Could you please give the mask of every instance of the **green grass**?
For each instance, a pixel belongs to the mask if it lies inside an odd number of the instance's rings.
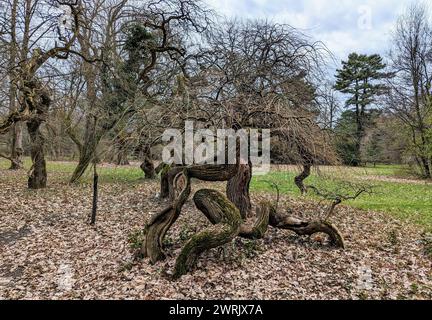
[[[143,172],[139,167],[123,166],[98,166],[98,173],[101,183],[136,183],[143,179]],[[50,179],[53,179],[67,182],[71,176],[77,164],[73,162],[61,162],[47,161],[47,170],[50,175]],[[92,171],[88,170],[80,181],[83,183],[88,183],[92,181]],[[7,169],[10,165],[8,161],[0,160],[0,169]],[[27,171],[31,168],[31,161],[29,158],[25,158],[24,162],[24,166]]]
[[[386,181],[385,178],[399,178],[409,176],[408,171],[403,166],[390,166],[380,165],[376,167],[358,168],[322,167],[307,180],[306,184],[316,186],[323,190],[353,193],[358,184],[372,186],[373,193],[363,195],[358,199],[343,203],[358,208],[367,210],[388,212],[399,218],[409,220],[422,226],[428,231],[432,231],[432,185],[423,183],[410,183],[403,180],[393,181]],[[251,192],[275,192],[268,181],[276,183],[279,187],[282,194],[300,197],[299,191],[292,181],[299,170],[294,167],[290,167],[283,171],[273,171],[265,176],[255,176],[251,184]],[[101,183],[118,183],[137,184],[142,180],[143,174],[138,166],[117,167],[113,166],[107,167],[98,167]],[[71,162],[53,162],[49,161],[47,167],[51,180],[67,183],[74,169],[76,164]],[[90,183],[92,178],[89,171],[83,178],[82,183]],[[0,169],[7,169],[9,165],[8,161],[0,160]],[[25,159],[25,168],[30,168],[31,164],[30,159]],[[318,199],[315,195],[308,195],[307,197]],[[354,188],[350,185],[354,183]]]
[[[343,194],[355,194],[355,189],[361,186],[367,186],[371,188],[372,192],[361,196],[355,200],[345,202],[344,204],[365,210],[389,212],[399,218],[409,220],[424,227],[428,231],[432,231],[432,185],[420,182],[416,183],[405,182],[401,179],[395,182],[383,181],[379,177],[394,178],[399,179],[401,175],[405,176],[407,173],[404,167],[398,166],[378,166],[374,168],[323,168],[320,173],[316,172],[306,181],[306,184],[315,186],[321,189],[331,192],[339,192]],[[296,173],[296,169],[289,169],[289,172],[273,172],[265,176],[260,176],[254,177],[251,186],[251,190],[257,192],[275,192],[267,180],[278,184],[281,193],[290,195],[294,197],[300,197],[300,192],[293,182]],[[308,195],[308,197],[318,199],[313,195]]]

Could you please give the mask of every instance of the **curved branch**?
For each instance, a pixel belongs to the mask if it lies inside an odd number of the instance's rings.
[[[195,264],[199,256],[206,251],[220,246],[230,242],[237,236],[240,230],[241,221],[242,221],[239,210],[228,200],[224,194],[213,190],[204,189],[197,192],[194,197],[194,201],[196,205],[205,215],[218,216],[220,221],[216,224],[194,235],[186,244],[182,250],[176,261],[173,278],[177,279],[188,272]]]
[[[270,215],[270,225],[273,227],[292,231],[299,235],[307,235],[309,236],[318,233],[325,233],[330,237],[330,241],[333,246],[344,249],[345,247],[344,239],[342,235],[336,227],[326,221],[305,221],[299,218],[292,216],[279,214],[275,210],[271,210]]]

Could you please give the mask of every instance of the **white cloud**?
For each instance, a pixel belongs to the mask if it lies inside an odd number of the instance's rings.
[[[349,53],[354,51],[368,53],[375,53],[386,54],[390,35],[398,16],[411,1],[409,0],[298,0],[204,0],[220,14],[231,17],[256,18],[267,18],[282,23],[286,23],[298,28],[302,29],[317,40],[323,41],[335,56],[337,60],[344,59]],[[370,12],[370,29],[367,25],[368,17],[364,16]]]

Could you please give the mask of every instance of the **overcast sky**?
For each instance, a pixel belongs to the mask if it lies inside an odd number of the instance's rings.
[[[204,0],[221,15],[232,17],[255,18],[264,18],[282,23],[286,23],[301,29],[318,40],[322,40],[335,56],[337,63],[346,58],[350,52],[386,54],[388,50],[391,33],[398,16],[413,0]]]

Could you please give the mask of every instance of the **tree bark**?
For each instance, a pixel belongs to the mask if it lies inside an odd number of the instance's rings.
[[[167,232],[177,220],[181,213],[182,208],[188,199],[191,192],[190,179],[185,170],[184,175],[186,179],[186,184],[177,199],[169,206],[156,215],[154,215],[144,229],[145,237],[141,250],[142,257],[148,257],[153,264],[165,258],[165,254],[163,251],[163,241]]]
[[[276,228],[289,230],[294,232],[299,235],[307,235],[309,236],[318,233],[325,233],[330,237],[330,241],[333,246],[340,248],[345,248],[344,240],[342,235],[336,227],[326,221],[306,221],[302,219],[289,215],[285,215],[278,213],[272,208],[270,212],[270,225]]]
[[[10,170],[15,170],[22,169],[23,167],[22,157],[24,152],[22,144],[22,122],[17,122],[12,126],[11,137],[12,142],[11,147],[11,165]],[[9,51],[9,65],[11,71],[16,67],[18,53],[16,33],[17,21],[17,17],[18,1],[14,0],[12,3],[11,14],[11,40]],[[17,90],[13,82],[13,78],[10,74],[9,79],[10,77],[9,100],[9,108],[11,112],[17,111]]]
[[[241,164],[237,173],[233,178],[229,180],[227,184],[227,188],[226,192],[229,200],[237,206],[243,219],[245,219],[251,216],[252,207],[250,197],[250,191],[249,193],[251,178],[252,180],[252,164],[251,163],[247,164]]]
[[[22,157],[24,153],[22,141],[22,122],[18,122],[14,124],[14,125],[11,132],[12,137],[11,154],[11,163],[10,170],[18,170],[23,168],[23,164]]]
[[[170,185],[172,195],[175,199],[172,204],[160,212],[154,215],[147,224],[144,230],[145,235],[145,239],[140,253],[145,257],[149,257],[151,262],[155,263],[165,257],[163,250],[163,241],[167,232],[177,220],[181,213],[181,209],[190,196],[191,190],[191,184],[190,180],[193,178],[205,181],[215,182],[218,181],[227,181],[235,175],[238,169],[238,165],[222,165],[218,166],[208,165],[209,166],[181,167],[175,167],[169,171],[170,177],[174,176]],[[184,184],[181,193],[177,188],[179,180],[184,180]]]
[[[169,198],[169,187],[168,172],[162,172],[161,175],[161,185],[160,198],[163,199]]]
[[[46,188],[47,184],[47,178],[46,163],[44,155],[44,137],[40,131],[41,121],[40,119],[32,119],[27,122],[27,126],[29,134],[31,141],[31,158],[33,163],[31,172],[29,176],[28,183],[28,187],[35,190],[39,189]]]
[[[171,169],[171,165],[169,165],[163,162],[161,162],[155,169],[156,176],[160,174],[160,199],[165,199],[169,197],[169,187],[168,174]]]
[[[154,165],[153,160],[146,156],[144,159],[144,161],[141,165],[140,167],[143,172],[144,172],[145,178],[146,179],[154,179],[156,178],[156,174]]]
[[[215,215],[219,217],[218,223],[196,234],[186,243],[176,261],[173,278],[177,279],[191,270],[194,265],[201,254],[206,251],[223,245],[232,241],[239,233],[242,220],[238,208],[227,199],[225,195],[219,192],[211,190],[204,189],[197,192],[194,197],[194,201],[196,206],[207,215],[211,216]]]
[[[143,155],[143,162],[140,167],[143,172],[144,172],[145,178],[146,179],[155,179],[156,177],[156,171],[152,157],[152,153],[150,148],[145,148],[142,153]]]
[[[432,172],[430,167],[429,160],[427,157],[423,156],[421,156],[421,162],[423,169],[424,173],[424,177],[427,179],[428,179],[432,178]]]
[[[303,165],[303,170],[299,175],[295,177],[295,183],[298,188],[299,188],[302,195],[305,195],[307,191],[307,187],[305,186],[304,181],[305,180],[309,177],[311,173],[311,169],[312,165],[308,163],[308,164]]]

